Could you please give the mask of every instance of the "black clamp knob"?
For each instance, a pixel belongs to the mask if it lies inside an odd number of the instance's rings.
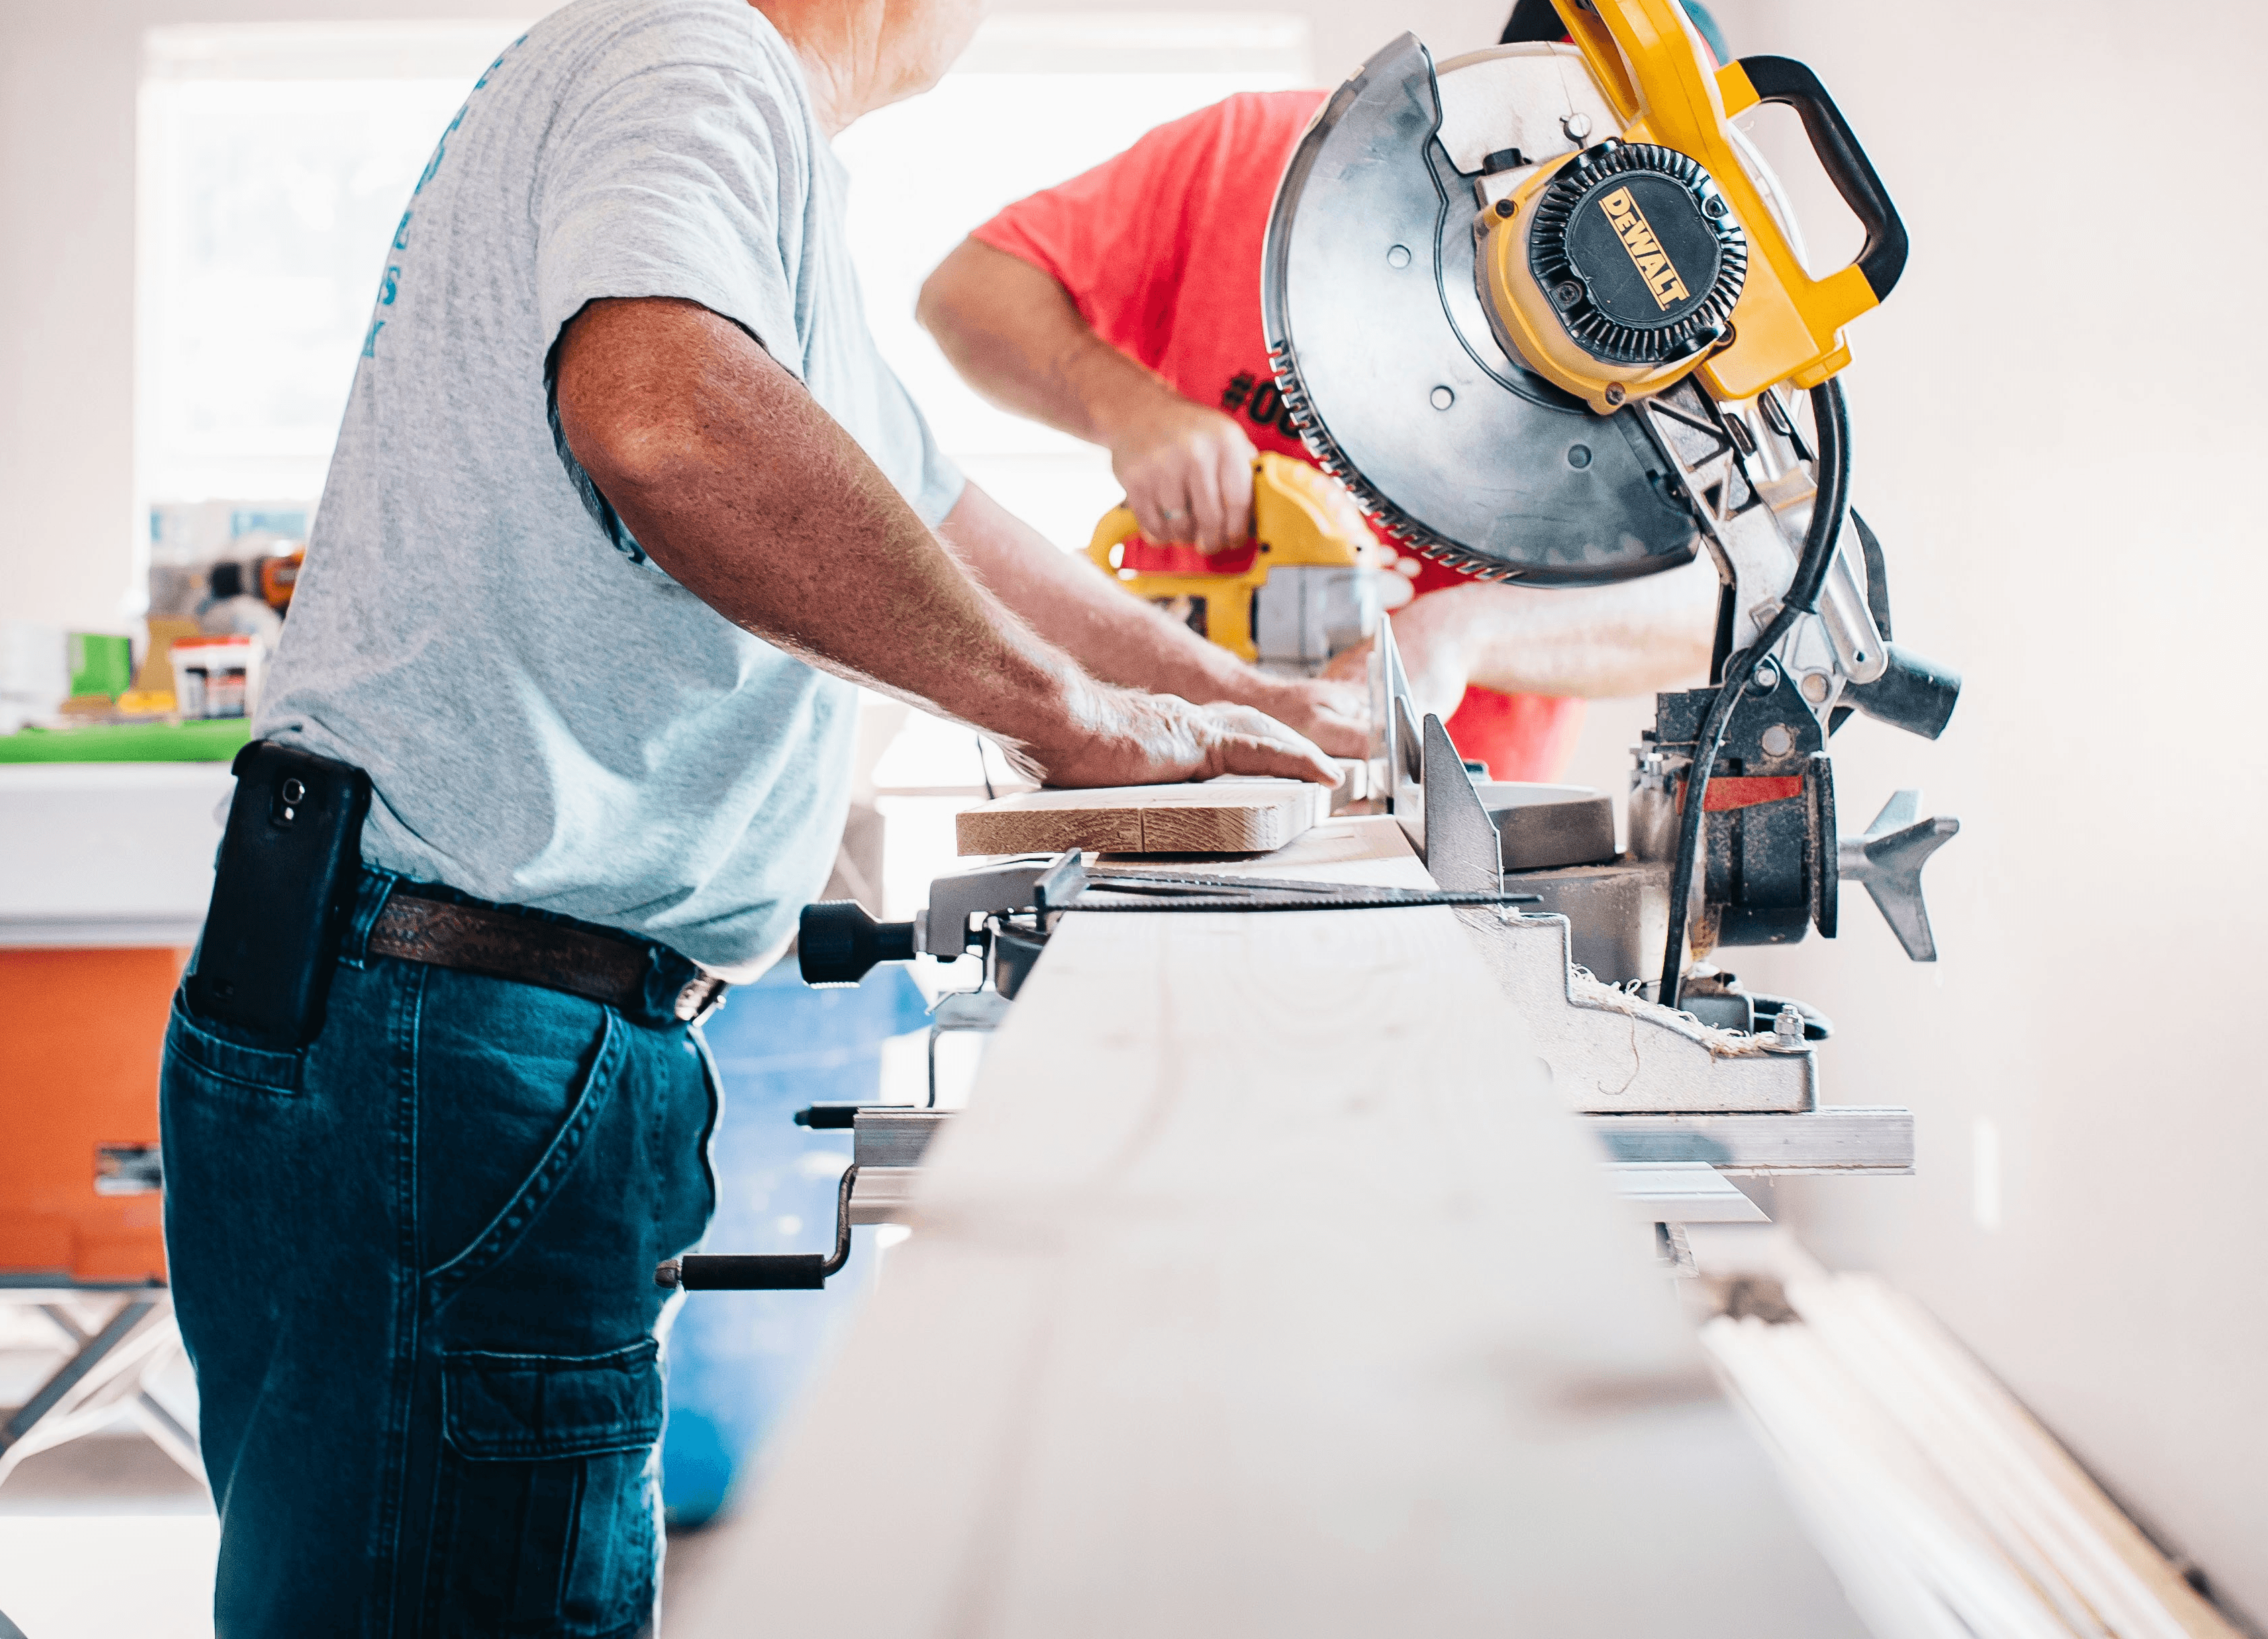
[[[854,900],[807,904],[800,915],[799,931],[799,959],[801,976],[807,985],[855,985],[879,962],[912,959],[917,955],[914,922],[878,922]]]

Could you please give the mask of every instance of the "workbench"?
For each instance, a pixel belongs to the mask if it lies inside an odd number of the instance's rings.
[[[157,1079],[172,992],[203,919],[220,828],[218,808],[232,790],[229,742],[205,732],[158,742],[219,754],[221,761],[29,761],[22,742],[0,766],[0,1304],[36,1306],[55,1327],[59,1362],[24,1406],[0,1409],[0,1481],[24,1457],[128,1417],[200,1481],[204,1476],[196,1438],[149,1390],[180,1353],[165,1276]],[[106,737],[84,731],[13,738],[57,756]],[[241,740],[241,723],[210,725]]]
[[[1068,916],[1005,1017],[969,1101],[930,1150],[913,1192],[911,1239],[889,1252],[871,1309],[777,1448],[751,1506],[705,1549],[703,1585],[671,1618],[674,1633],[1063,1639],[1063,1635],[1650,1635],[1826,1637],[1861,1631],[1705,1368],[1665,1269],[1650,1260],[1593,1137],[1553,1101],[1515,1015],[1447,908],[1280,914]],[[1424,888],[1431,883],[1391,819],[1334,819],[1276,854],[1218,869]]]

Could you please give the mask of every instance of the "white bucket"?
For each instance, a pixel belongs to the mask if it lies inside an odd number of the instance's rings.
[[[28,720],[53,717],[69,694],[70,674],[66,651],[66,635],[61,628],[22,621],[0,621],[0,734],[14,733]]]

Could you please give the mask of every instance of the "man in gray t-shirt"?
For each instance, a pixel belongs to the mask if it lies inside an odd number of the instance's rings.
[[[971,32],[979,0],[575,0],[499,55],[442,137],[393,239],[292,614],[256,727],[261,738],[367,771],[372,788],[358,894],[319,1033],[306,1044],[271,1040],[177,1007],[163,1076],[169,1248],[178,1312],[199,1372],[206,1459],[225,1520],[216,1606],[225,1634],[638,1631],[654,1590],[653,1448],[662,1415],[652,1267],[697,1238],[712,1196],[701,1149],[714,1106],[695,1020],[718,983],[761,969],[822,880],[843,820],[855,680],[920,701],[1002,739],[1025,767],[1060,785],[1108,785],[1248,773],[1330,779],[1322,751],[1359,752],[1358,708],[1333,686],[1267,679],[1052,549],[954,472],[865,331],[842,225],[844,180],[828,138],[860,114],[932,84]]]
[[[784,942],[799,903],[820,886],[844,820],[854,675],[1016,739],[1060,783],[1134,783],[1226,765],[1153,744],[1161,709],[1093,689],[967,582],[924,526],[939,526],[1000,599],[1105,678],[1197,700],[1243,701],[1314,729],[1328,694],[1261,677],[1034,541],[946,461],[866,331],[842,225],[844,181],[790,42],[740,0],[572,5],[548,18],[484,75],[437,150],[394,238],[292,615],[257,725],[260,735],[364,767],[377,788],[364,850],[373,867],[644,935],[714,970],[746,976]],[[1250,772],[1302,773],[1303,749],[1278,739],[1266,749],[1230,742]],[[678,306],[584,317],[587,346],[568,331],[592,305],[637,298]],[[1266,729],[1176,710],[1196,739]],[[709,393],[734,402],[737,418],[705,420]]]

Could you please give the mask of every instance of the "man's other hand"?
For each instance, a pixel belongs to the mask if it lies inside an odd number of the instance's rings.
[[[1366,666],[1358,664],[1346,681],[1344,674],[1309,680],[1269,680],[1269,691],[1249,702],[1273,718],[1300,732],[1332,756],[1356,760],[1368,755],[1372,729]]]
[[[1471,678],[1469,649],[1462,622],[1420,618],[1419,611],[1440,595],[1420,599],[1393,616],[1394,636],[1413,702],[1420,715],[1437,715],[1446,723],[1460,707]],[[1360,680],[1366,687],[1373,640],[1335,656],[1324,671],[1322,680],[1346,687]]]
[[[1278,776],[1336,786],[1341,774],[1316,745],[1257,709],[1235,705],[1194,705],[1178,697],[1097,687],[1089,698],[1089,731],[1060,746],[1027,745],[1010,753],[1012,763],[1048,786],[1091,788],[1202,781],[1225,775]]]
[[[1126,408],[1125,419],[1106,429],[1114,471],[1144,534],[1155,542],[1193,544],[1208,555],[1246,543],[1252,533],[1254,446],[1239,424],[1228,415],[1167,393],[1143,393]]]
[[[1688,564],[1638,580],[1604,587],[1557,589],[1476,584],[1454,586],[1420,596],[1392,616],[1394,636],[1418,708],[1449,717],[1469,684],[1499,693],[1616,699],[1689,686],[1706,677],[1713,640],[1719,586],[1713,562],[1703,553]],[[1336,658],[1325,675],[1350,680],[1364,675],[1366,650]]]

